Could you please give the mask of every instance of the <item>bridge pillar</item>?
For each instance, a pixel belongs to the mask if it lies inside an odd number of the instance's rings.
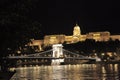
[[[62,46],[63,48],[62,44],[56,44],[52,46],[53,48],[53,57],[54,57],[58,58],[63,56],[63,53]]]
[[[53,53],[52,57],[57,58],[59,59],[53,59],[52,62],[54,64],[61,64],[59,63],[64,62],[64,59],[62,59],[63,57],[63,49],[61,48],[63,48],[62,44],[56,44],[52,46],[53,49]]]

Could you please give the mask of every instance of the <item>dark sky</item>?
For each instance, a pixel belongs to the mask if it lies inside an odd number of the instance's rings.
[[[83,33],[86,33],[96,31],[109,31],[113,34],[118,34],[120,33],[119,29],[120,23],[120,12],[119,2],[115,2],[115,0],[42,0],[44,1],[40,0],[1,0],[0,2],[1,10],[2,12],[9,13],[9,12],[12,13],[16,12],[21,15],[24,15],[25,18],[29,20],[35,21],[39,21],[42,24],[41,31],[44,35],[53,34],[62,34],[71,35],[74,27],[77,22],[81,29],[82,34]],[[20,7],[23,10],[19,10]],[[14,11],[11,11],[12,10]]]
[[[76,22],[80,25],[82,32],[83,33],[89,32],[92,31],[102,31],[107,30],[113,33],[119,33],[119,31],[118,29],[120,25],[119,26],[120,21],[119,6],[117,6],[117,3],[111,0],[89,0],[85,1],[87,0],[71,1],[67,1],[63,0],[65,1],[56,1],[52,6],[48,8],[48,19],[49,17],[48,21],[51,21],[47,23],[50,25],[52,26],[50,27],[55,27],[55,30],[60,30],[65,32],[70,31],[68,32],[72,31],[73,27],[74,26]],[[60,28],[57,28],[58,27]]]
[[[120,8],[118,2],[116,2],[113,0],[68,0],[54,0],[53,2],[49,1],[48,5],[46,5],[48,10],[47,14],[47,18],[46,19],[47,23],[44,25],[47,32],[45,33],[50,33],[52,34],[57,33],[72,34],[73,27],[74,27],[77,21],[78,24],[81,28],[82,33],[87,33],[93,31],[109,31],[113,34],[119,34],[119,29],[118,29],[120,25],[120,11],[119,13]]]

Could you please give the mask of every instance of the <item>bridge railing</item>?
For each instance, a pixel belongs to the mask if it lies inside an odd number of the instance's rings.
[[[72,52],[64,49],[62,49],[63,51],[63,56],[57,57],[52,57],[53,49],[50,49],[50,50],[38,53],[34,54],[25,55],[21,56],[9,56],[7,57],[13,59],[17,58],[15,59],[19,58],[17,59],[21,58],[20,59],[24,58],[28,59],[26,58],[42,58],[40,59],[44,58],[48,58],[54,59],[58,58],[56,59],[61,58],[66,58],[73,59],[71,58],[76,59],[74,58],[79,59],[93,59],[88,57]],[[46,57],[46,55],[47,55],[47,56]],[[49,56],[50,55],[52,56]],[[68,56],[65,56],[66,55]]]

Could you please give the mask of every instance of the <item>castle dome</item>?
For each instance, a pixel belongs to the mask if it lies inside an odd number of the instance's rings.
[[[73,34],[73,36],[80,36],[81,34],[80,28],[78,24],[77,23],[74,27]]]

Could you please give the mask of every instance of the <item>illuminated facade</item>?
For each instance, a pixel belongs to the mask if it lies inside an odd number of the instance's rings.
[[[28,45],[34,46],[38,45],[39,46],[39,50],[43,50],[41,49],[41,45],[48,46],[55,44],[59,44],[66,43],[66,44],[75,43],[81,41],[85,41],[87,39],[94,39],[96,41],[108,41],[109,39],[116,40],[116,39],[120,40],[120,35],[110,35],[110,32],[106,31],[98,32],[90,32],[86,34],[81,34],[81,30],[79,26],[76,24],[73,29],[73,35],[66,35],[62,34],[58,35],[48,35],[44,36],[44,40],[33,40],[31,44]]]
[[[109,37],[113,40],[119,40],[120,42],[120,35],[112,35]]]
[[[43,42],[43,40],[37,40],[31,39],[31,42],[27,44],[30,46],[37,52],[39,52],[43,50],[42,48]]]
[[[78,37],[80,37],[81,33],[80,27],[76,24],[76,26],[74,28],[73,32],[73,36]]]
[[[65,35],[61,35],[63,34],[59,35],[46,35],[44,38],[44,46],[48,46],[53,44],[64,43],[65,41]]]
[[[73,32],[73,36],[72,34],[73,38],[72,41],[73,43],[76,42],[80,41],[81,36],[81,32],[80,28],[76,23],[76,27],[75,25]]]
[[[110,32],[106,31],[102,32],[91,32],[87,34],[86,35],[86,39],[94,39],[96,41],[108,41],[110,38]]]
[[[55,44],[62,43],[66,42],[67,44],[74,43],[80,41],[81,36],[81,32],[80,28],[76,23],[76,25],[73,30],[73,35],[65,36],[67,35],[61,35],[63,34],[59,35],[46,35],[44,38],[44,45],[46,46]]]

